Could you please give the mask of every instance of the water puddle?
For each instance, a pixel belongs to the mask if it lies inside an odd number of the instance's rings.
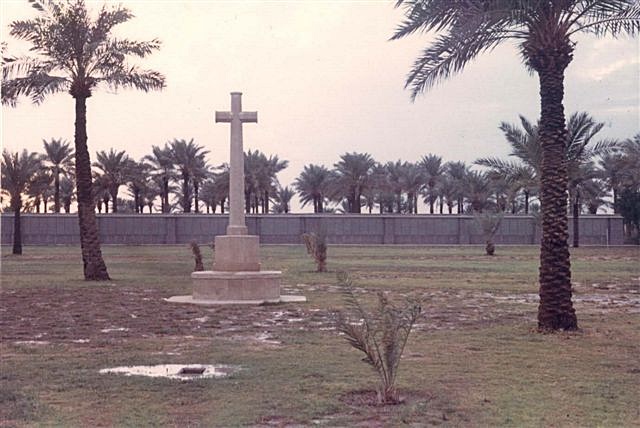
[[[137,376],[158,377],[183,380],[192,380],[208,378],[221,378],[226,377],[240,370],[240,366],[222,365],[179,364],[162,364],[164,365],[142,366],[129,366],[101,369],[99,373],[104,374],[112,373],[115,374],[122,374],[128,376]]]

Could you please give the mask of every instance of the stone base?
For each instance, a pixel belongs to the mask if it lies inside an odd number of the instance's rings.
[[[175,296],[165,299],[168,302],[175,303],[192,304],[205,306],[224,305],[258,305],[268,303],[274,304],[277,303],[283,303],[306,302],[307,300],[305,296],[297,295],[281,295],[278,299],[272,300],[236,300],[238,301],[230,300],[200,300],[196,299],[191,295],[185,295],[181,296]]]
[[[282,276],[280,271],[242,271],[238,272],[220,271],[202,271],[191,273],[193,288],[193,299],[198,300],[229,301],[277,301],[280,297],[280,281]]]
[[[222,235],[215,237],[215,249],[213,271],[218,272],[233,272],[260,271],[259,246],[259,237],[254,235]]]

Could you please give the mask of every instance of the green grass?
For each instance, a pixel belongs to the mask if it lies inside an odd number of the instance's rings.
[[[1,364],[0,369],[0,426],[280,426],[288,424],[331,426],[640,426],[640,273],[638,248],[583,248],[571,250],[576,305],[581,331],[574,333],[540,334],[535,331],[536,303],[530,298],[537,293],[538,248],[532,247],[498,247],[496,257],[484,257],[482,247],[329,247],[328,273],[318,274],[302,246],[263,246],[262,268],[282,270],[284,287],[307,296],[309,303],[242,308],[206,308],[166,304],[160,298],[189,292],[193,259],[187,246],[146,247],[108,246],[102,249],[113,281],[104,284],[82,282],[80,251],[74,247],[26,247],[23,256],[9,255],[10,248],[2,247],[2,293],[0,303]],[[376,375],[331,327],[336,312],[344,305],[334,277],[337,270],[348,270],[367,301],[376,289],[423,297],[425,317],[410,338],[400,370],[398,385],[407,402],[398,406],[377,407],[349,404],[345,397],[376,386]],[[98,374],[100,368],[124,365],[196,362],[240,365],[242,370],[228,378],[189,382]],[[280,344],[263,343],[253,338],[265,332]],[[101,333],[105,327],[128,327],[125,333]],[[212,250],[202,247],[206,267],[212,260]],[[30,340],[46,341],[40,344],[18,343]]]

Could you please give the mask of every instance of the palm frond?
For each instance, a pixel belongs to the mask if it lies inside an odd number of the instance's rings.
[[[104,82],[114,89],[122,88],[132,88],[142,90],[145,92],[152,90],[158,90],[165,87],[165,78],[161,73],[151,70],[139,70],[136,66],[129,67],[123,66],[101,78],[95,79],[99,82]]]
[[[636,0],[623,0],[595,1],[585,2],[584,8],[578,13],[572,23],[573,27],[569,35],[579,32],[588,32],[598,36],[610,35],[616,37],[622,34],[633,36],[640,32],[640,3]]]

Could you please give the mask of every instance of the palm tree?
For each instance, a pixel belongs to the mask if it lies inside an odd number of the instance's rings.
[[[85,280],[108,280],[109,276],[101,252],[92,191],[91,162],[87,145],[86,114],[86,101],[100,83],[115,89],[122,87],[148,91],[164,88],[165,78],[158,72],[140,69],[125,62],[129,55],[144,58],[160,47],[159,41],[141,42],[112,37],[112,28],[133,18],[133,13],[120,6],[102,7],[95,20],[89,16],[84,0],[69,0],[65,3],[42,0],[32,0],[31,4],[40,16],[36,19],[11,22],[11,36],[29,42],[34,56],[4,58],[3,83],[2,88],[2,101],[14,105],[20,95],[30,96],[35,105],[41,103],[48,94],[68,91],[75,100],[75,146],[78,213]]]
[[[294,182],[294,186],[300,197],[301,206],[304,207],[309,203],[313,203],[314,213],[320,213],[324,212],[324,207],[325,201],[328,191],[329,182],[331,175],[330,171],[323,165],[318,165],[310,164],[304,166],[303,170]]]
[[[194,187],[194,176],[199,173],[198,171],[206,165],[205,157],[209,152],[202,147],[196,144],[192,138],[189,142],[183,139],[175,139],[169,143],[172,160],[179,173],[180,178],[182,181],[182,193],[181,197],[183,212],[190,213]]]
[[[274,192],[279,192],[281,189],[277,178],[277,174],[288,166],[288,160],[280,160],[277,155],[271,155],[266,161],[263,169],[264,173],[264,178],[260,183],[260,188],[262,196],[262,213],[269,213],[269,203],[270,195]]]
[[[290,202],[293,197],[295,193],[292,189],[287,186],[278,188],[274,198],[275,204],[272,209],[275,213],[283,214],[281,213],[288,214],[290,211]]]
[[[67,177],[63,177],[60,181],[60,197],[62,205],[66,214],[70,213],[71,205],[75,197],[75,186],[74,181]]]
[[[606,155],[619,146],[616,141],[604,140],[591,144],[593,138],[602,128],[605,124],[597,122],[586,112],[574,112],[569,118],[567,125],[567,136],[564,153],[566,160],[568,179],[568,189],[573,211],[573,246],[577,247],[579,243],[580,183],[591,178],[585,173],[589,170],[584,167],[597,155]],[[542,168],[542,148],[538,125],[534,125],[524,117],[520,116],[522,128],[503,122],[500,127],[512,149],[510,155],[518,158],[519,162],[505,161],[495,158],[483,158],[476,161],[477,164],[489,167],[495,174],[506,177],[511,182],[521,185],[525,194],[525,211],[528,212],[528,200],[530,193],[540,187],[540,172]]]
[[[425,202],[429,203],[430,214],[434,214],[434,205],[438,197],[436,186],[438,185],[441,177],[445,171],[441,157],[433,154],[427,154],[429,155],[423,156],[419,164],[423,169],[426,177]]]
[[[36,174],[41,167],[39,156],[35,153],[28,153],[26,149],[19,153],[11,153],[3,149],[1,168],[1,182],[2,188],[10,195],[10,207],[14,214],[14,221],[13,254],[22,254],[21,216],[20,216],[23,205],[22,195],[27,192]]]
[[[402,161],[398,160],[399,161],[385,163],[387,188],[392,192],[397,214],[402,213],[403,202],[403,176],[405,165]]]
[[[474,171],[469,171],[465,178],[465,193],[467,198],[469,210],[473,213],[482,213],[488,208],[494,206],[494,203],[492,199],[492,194],[494,191],[491,181],[485,173]]]
[[[461,214],[464,212],[464,208],[463,204],[465,192],[465,183],[466,177],[470,170],[464,162],[457,161],[455,162],[447,162],[446,167],[446,173],[452,183],[454,190],[453,194],[455,195],[457,214]]]
[[[41,213],[40,208],[41,202],[44,202],[44,214],[47,210],[47,201],[51,194],[51,185],[53,178],[46,169],[41,169],[36,173],[32,179],[27,192],[28,196],[33,199],[33,204],[35,207],[37,213]],[[42,162],[42,157],[40,157],[40,158]]]
[[[424,184],[425,179],[425,175],[421,168],[417,165],[412,163],[405,163],[402,173],[402,181],[404,190],[407,194],[408,206],[408,212],[411,214],[418,214],[418,209],[417,205],[418,197],[418,193],[420,189]]]
[[[118,197],[119,187],[126,184],[129,180],[131,168],[131,160],[124,150],[117,152],[112,148],[108,152],[102,151],[97,152],[96,157],[97,161],[92,165],[101,171],[101,175],[110,194],[112,202],[112,213],[118,213]]]
[[[618,153],[611,153],[600,156],[599,167],[598,177],[604,181],[609,189],[612,193],[614,214],[617,214],[617,206],[618,195],[621,185],[622,174],[624,174],[624,164],[622,155]]]
[[[143,158],[143,160],[139,162],[129,160],[126,173],[127,185],[129,193],[133,196],[134,206],[134,213],[143,213],[143,209],[146,203],[144,195],[149,194],[149,188],[150,186],[148,178],[151,168],[149,164],[145,163]]]
[[[413,99],[427,88],[461,70],[477,56],[507,40],[518,40],[520,53],[528,69],[536,72],[539,76],[541,100],[540,136],[542,151],[541,183],[542,235],[539,276],[540,286],[540,301],[538,313],[538,326],[540,330],[577,329],[578,325],[571,298],[572,292],[567,223],[566,196],[568,180],[565,146],[567,135],[563,103],[565,70],[573,58],[574,43],[571,38],[579,31],[602,35],[636,34],[640,28],[640,8],[636,0],[496,1],[470,0],[462,2],[445,0],[398,0],[397,5],[404,5],[406,17],[392,38],[398,39],[416,32],[436,31],[440,33],[433,43],[425,49],[408,76],[407,85],[411,86]]]
[[[73,167],[73,151],[71,148],[69,143],[60,139],[52,139],[48,142],[43,139],[45,153],[42,159],[45,165],[49,169],[54,180],[54,212],[59,213],[60,211],[60,175],[68,175],[71,171]]]
[[[334,165],[336,177],[335,180],[337,194],[343,194],[346,198],[350,213],[361,213],[361,196],[366,188],[370,184],[369,180],[373,169],[376,163],[374,159],[367,153],[357,153],[346,153],[341,156],[339,161]]]
[[[229,164],[223,163],[220,167],[216,168],[221,170],[213,175],[215,186],[216,199],[220,204],[221,213],[224,214],[225,210],[225,201],[229,198],[230,182],[230,173]]]
[[[171,148],[167,142],[163,147],[152,145],[152,154],[144,157],[143,161],[147,161],[151,166],[154,177],[158,177],[161,187],[161,209],[162,213],[170,213],[170,207],[169,198],[171,187],[170,183],[173,178],[174,180],[174,166]]]

